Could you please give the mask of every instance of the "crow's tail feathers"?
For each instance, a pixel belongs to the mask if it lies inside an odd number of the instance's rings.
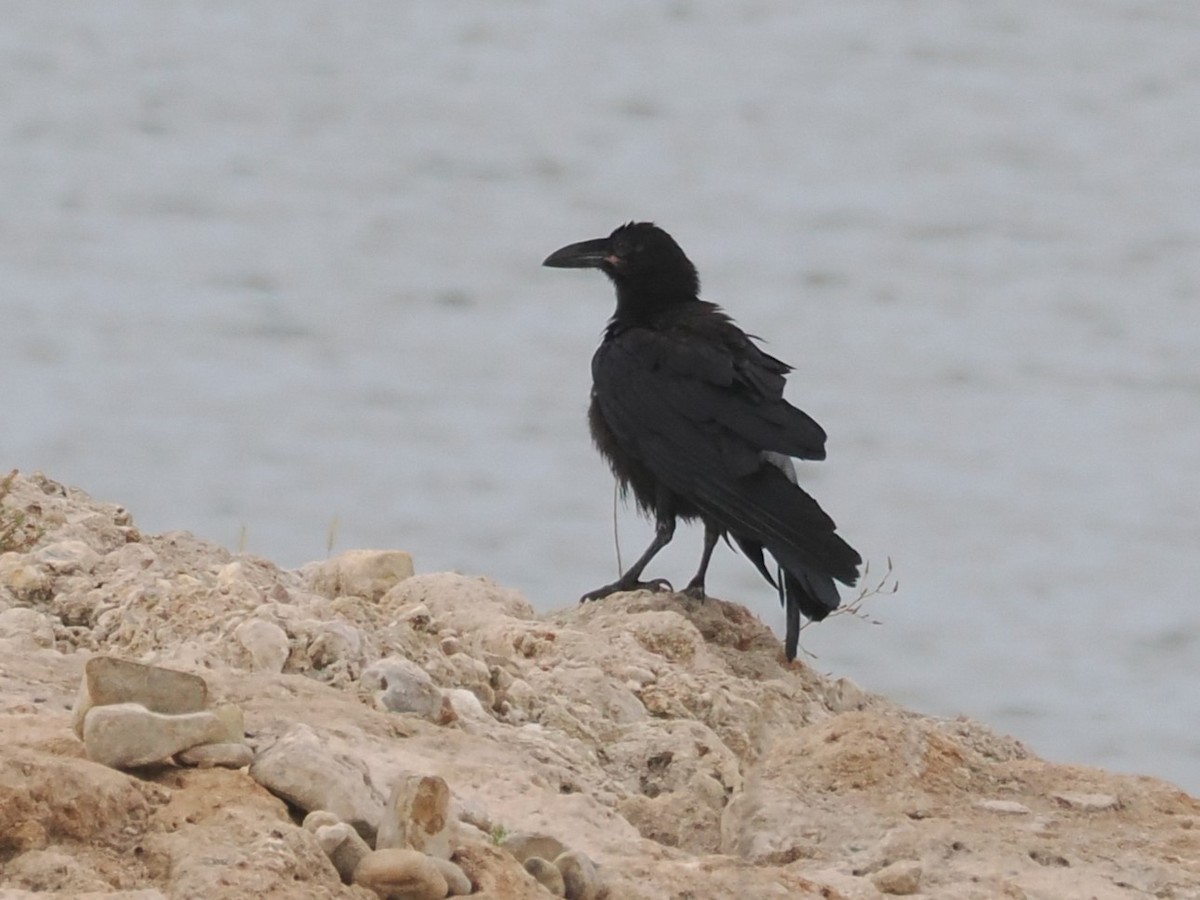
[[[786,570],[780,565],[781,601],[785,608],[786,623],[785,654],[788,661],[794,660],[797,654],[801,613],[814,621],[823,620],[840,605],[840,596],[832,578],[815,572],[805,567],[795,567]]]
[[[765,562],[763,545],[754,540],[732,535],[733,539],[766,580],[778,590],[781,604],[785,610],[786,622],[785,651],[788,661],[794,660],[797,653],[801,615],[815,621],[822,620],[839,607],[841,601],[834,576],[820,572],[800,559],[794,550],[771,547],[765,548],[775,560],[779,569],[774,577]],[[860,561],[859,554],[835,534],[829,533],[828,540],[837,547],[834,555],[840,559],[837,580],[852,586],[857,579],[857,567]]]

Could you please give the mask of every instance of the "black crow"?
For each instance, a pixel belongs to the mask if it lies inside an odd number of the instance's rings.
[[[706,535],[699,569],[684,590],[689,597],[704,598],[706,571],[718,537],[732,538],[779,593],[786,610],[786,657],[795,659],[801,615],[821,621],[841,603],[834,580],[853,586],[862,557],[835,532],[835,523],[797,483],[793,459],[824,460],[826,434],[814,420],[782,398],[789,366],[761,350],[716,304],[700,300],[697,270],[670,235],[650,222],[624,224],[607,237],[571,244],[552,253],[543,263],[554,268],[600,268],[616,286],[617,306],[592,361],[593,384],[589,413],[591,436],[624,490],[632,492],[640,511],[656,520],[656,536],[643,554],[618,580],[583,596],[588,601],[621,591],[671,588],[666,580],[640,581],[645,566],[672,538],[677,518],[703,520]],[[764,549],[778,563],[778,582],[764,563]]]

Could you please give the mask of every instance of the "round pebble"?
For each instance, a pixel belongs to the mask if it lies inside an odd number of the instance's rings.
[[[209,768],[216,766],[234,769],[239,769],[250,765],[253,760],[253,751],[246,743],[219,742],[210,744],[203,744],[187,749],[176,755],[175,760],[182,765]]]
[[[473,891],[473,886],[470,880],[459,866],[450,860],[433,857],[429,857],[437,867],[446,880],[448,887],[448,896],[463,896],[468,895]]]
[[[402,849],[384,849],[370,852],[362,860],[354,871],[353,882],[374,891],[382,900],[442,900],[448,895],[449,885],[437,865],[431,858],[417,851]]]
[[[342,820],[335,814],[327,810],[318,809],[308,813],[303,820],[302,827],[306,830],[314,833],[323,827],[337,824]]]
[[[565,897],[566,889],[562,874],[555,864],[537,856],[531,856],[524,861],[524,869],[552,894],[556,897]]]
[[[567,900],[595,900],[599,893],[599,879],[594,864],[586,855],[578,851],[568,851],[555,859],[554,864],[559,870],[562,876]]]
[[[536,856],[548,860],[553,860],[566,852],[566,848],[556,837],[538,832],[515,832],[508,835],[501,846],[505,850],[510,853],[520,862],[524,863],[529,857]]]
[[[344,883],[351,883],[358,866],[365,857],[372,852],[370,847],[351,825],[339,822],[335,824],[320,826],[315,832],[317,840],[323,850],[337,870]]]
[[[871,876],[871,880],[874,885],[881,893],[893,895],[913,895],[919,890],[922,873],[922,866],[918,861],[906,860],[894,863],[882,869]]]

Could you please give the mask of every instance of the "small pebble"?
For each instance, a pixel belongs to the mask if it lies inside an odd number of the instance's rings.
[[[254,670],[272,673],[281,673],[291,652],[286,632],[276,624],[262,619],[250,619],[241,623],[234,631],[234,636],[250,655]]]
[[[485,710],[483,705],[478,698],[472,691],[461,688],[451,688],[446,690],[445,696],[458,718],[470,721],[490,721],[491,717]]]
[[[893,895],[910,895],[916,893],[919,889],[922,872],[922,866],[918,861],[905,860],[893,863],[873,874],[870,880],[881,893]]]
[[[532,876],[555,897],[564,897],[566,892],[565,883],[561,872],[555,864],[537,856],[531,856],[524,861],[524,868]]]
[[[371,848],[351,825],[340,822],[315,828],[315,834],[318,842],[335,867],[344,883],[351,884],[358,866],[365,857],[372,852]]]
[[[431,858],[418,851],[394,848],[373,851],[364,857],[354,872],[353,879],[355,883],[374,891],[383,900],[443,900],[447,895],[449,887],[445,878]]]
[[[340,823],[340,818],[334,813],[327,810],[319,809],[308,813],[303,820],[302,827],[306,830],[310,832],[316,833],[320,828]]]
[[[594,864],[586,855],[578,851],[568,851],[555,859],[554,864],[559,870],[562,876],[567,900],[596,900],[599,893],[599,879]]]
[[[473,887],[470,880],[459,866],[450,860],[433,857],[429,857],[438,868],[446,880],[448,887],[448,896],[464,896],[472,893]]]
[[[519,862],[524,863],[528,858],[536,856],[548,860],[553,860],[565,853],[567,849],[558,839],[546,834],[534,832],[515,832],[508,835],[501,846],[505,850],[514,856]]]
[[[321,624],[319,633],[314,636],[306,651],[309,662],[317,669],[323,669],[340,662],[348,662],[358,659],[362,648],[362,636],[359,630],[343,622],[327,622]]]
[[[204,744],[189,748],[176,755],[176,760],[180,765],[210,768],[217,766],[234,769],[239,769],[250,765],[253,760],[253,751],[246,743],[220,742],[209,744]]]
[[[393,655],[376,662],[363,671],[360,677],[360,685],[366,689],[374,691],[377,702],[384,709],[395,712],[412,712],[436,722],[441,716],[444,699],[443,691],[435,685],[427,672],[414,662],[398,655]]]

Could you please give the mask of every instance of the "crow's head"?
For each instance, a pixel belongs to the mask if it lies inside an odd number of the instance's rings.
[[[599,268],[621,289],[642,295],[644,300],[659,299],[663,301],[695,298],[700,290],[696,269],[673,238],[665,231],[649,222],[631,222],[617,228],[607,237],[580,242],[560,248],[545,259],[543,265],[564,268]]]

